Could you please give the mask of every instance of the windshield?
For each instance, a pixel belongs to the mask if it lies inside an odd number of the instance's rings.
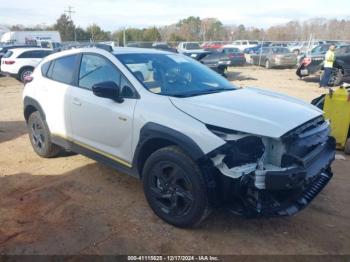
[[[191,50],[200,49],[200,47],[198,43],[186,43],[185,47],[187,50]]]
[[[236,89],[231,83],[221,76],[207,67],[189,57],[178,54],[137,53],[135,54],[119,54],[115,56],[134,74],[134,75],[144,86],[148,90],[156,94],[181,97],[185,97],[232,90]]]

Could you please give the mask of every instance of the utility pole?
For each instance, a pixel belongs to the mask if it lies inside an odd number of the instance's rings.
[[[125,48],[126,44],[126,40],[125,27],[123,29],[123,45]]]
[[[73,11],[73,7],[72,6],[68,6],[68,10],[63,11],[66,13],[68,13],[68,16],[71,21],[72,19],[72,13],[76,13],[77,12]]]
[[[72,21],[72,13],[76,13],[77,12],[73,11],[73,7],[69,5],[68,8],[68,10],[64,10],[65,13],[68,13],[69,20]],[[74,41],[77,42],[76,35],[76,30],[74,27]]]

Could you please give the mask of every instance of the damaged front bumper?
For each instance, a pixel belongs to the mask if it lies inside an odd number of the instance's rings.
[[[216,151],[211,158],[214,165],[221,174],[221,186],[223,190],[223,200],[227,207],[234,213],[250,217],[263,216],[281,216],[292,215],[303,209],[316,197],[332,178],[331,164],[335,157],[335,139],[329,136],[329,122],[317,120],[309,123],[299,130],[295,130],[286,136],[281,138],[280,148],[275,144],[263,143],[265,152],[269,146],[274,149],[273,157],[269,161],[263,160],[265,153],[261,154],[261,145],[248,136],[236,136],[231,144]],[[273,164],[269,163],[277,156],[281,157]],[[233,159],[226,156],[235,154],[239,156]],[[250,159],[250,163],[244,163],[245,159]],[[255,155],[250,152],[257,151]],[[243,152],[241,155],[237,152]]]
[[[302,158],[298,158],[295,165],[282,171],[267,171],[265,174],[265,190],[288,190],[296,188],[302,186],[303,183],[310,183],[314,177],[320,174],[323,170],[329,166],[334,159],[335,155],[335,141],[333,137],[329,137],[327,141],[320,145],[304,157]]]

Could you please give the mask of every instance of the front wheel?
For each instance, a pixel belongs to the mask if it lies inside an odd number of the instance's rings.
[[[176,146],[170,146],[158,150],[151,155],[146,161],[143,173],[143,185],[146,198],[153,211],[162,219],[168,223],[178,227],[191,227],[196,226],[208,216],[210,212],[206,190],[206,186],[200,170],[196,163],[187,155]]]
[[[30,115],[27,123],[29,135],[32,146],[34,150],[39,156],[47,158],[53,157],[59,154],[61,148],[51,142],[51,135],[49,130],[45,122],[37,110]]]

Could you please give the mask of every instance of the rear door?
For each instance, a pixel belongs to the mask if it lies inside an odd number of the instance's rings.
[[[38,59],[34,57],[33,54],[36,51],[33,51],[29,50],[31,51],[26,51],[17,56],[16,61],[18,69],[19,71],[22,67],[27,66],[31,66],[35,67],[38,63],[37,60]]]
[[[46,50],[35,50],[37,51],[32,51],[31,54],[31,62],[30,60],[31,64],[30,65],[35,67],[40,63],[42,59],[52,53],[52,51]]]
[[[133,117],[135,106],[137,100],[135,96],[136,92],[128,81],[111,61],[105,57],[97,54],[85,53],[82,57],[77,82],[78,87],[72,90],[70,103],[73,134],[74,141],[78,144],[100,154],[108,157],[127,166],[130,166],[132,156],[131,152]],[[122,88],[124,96],[124,101],[119,103],[110,99],[98,97],[92,93],[92,85],[106,81],[112,81]]]
[[[36,87],[39,91],[37,94],[46,116],[46,121],[52,134],[64,138],[68,139],[72,137],[72,132],[69,109],[70,93],[73,87],[75,72],[79,63],[79,55],[69,55],[44,63],[41,67],[41,74],[43,75],[37,83]]]

